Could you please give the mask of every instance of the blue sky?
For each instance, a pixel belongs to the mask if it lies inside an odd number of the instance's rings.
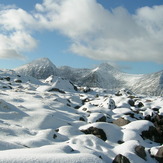
[[[18,0],[0,0],[0,41],[1,45],[0,50],[0,68],[13,68],[27,63],[35,59],[43,57],[48,57],[57,66],[67,65],[72,67],[85,68],[93,68],[103,62],[107,62],[120,68],[124,71],[130,73],[150,73],[159,71],[163,69],[163,18],[163,0],[97,0],[43,0],[30,0],[26,1]]]

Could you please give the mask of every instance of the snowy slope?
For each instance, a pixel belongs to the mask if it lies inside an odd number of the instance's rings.
[[[51,75],[62,77],[67,79],[73,82],[78,85],[92,87],[96,87],[103,88],[115,91],[116,90],[123,88],[128,88],[132,90],[137,93],[141,93],[151,95],[163,95],[163,71],[156,73],[145,75],[142,74],[138,75],[124,73],[120,71],[114,67],[106,63],[104,63],[100,65],[94,69],[77,69],[66,66],[58,68],[48,59],[47,58],[43,58],[23,66],[16,69],[14,70],[18,73],[27,75],[35,77],[39,79],[44,79]]]
[[[28,76],[32,76],[39,79],[44,79],[50,76],[51,75],[56,75],[58,74],[56,66],[47,58],[41,58],[36,60],[35,60],[32,62],[28,64],[22,66],[15,69],[14,70],[18,73],[23,74]]]
[[[103,89],[93,88],[86,93],[79,87],[76,91],[72,83],[67,80],[60,78],[51,77],[42,82],[29,76],[18,75],[14,71],[2,70],[0,72],[0,162],[5,163],[18,163],[22,162],[27,163],[63,162],[82,163],[109,163],[126,160],[130,163],[153,163],[163,158],[159,153],[162,151],[161,144],[163,144],[162,124],[163,118],[163,97],[151,96],[137,95],[126,89],[121,90],[115,94],[110,94]]]

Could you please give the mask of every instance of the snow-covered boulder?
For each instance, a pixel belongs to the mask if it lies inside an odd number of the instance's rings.
[[[48,77],[45,81],[49,83],[50,83],[50,85],[46,85],[38,87],[37,90],[40,91],[44,92],[46,91],[50,92],[53,91],[57,91],[61,93],[68,92],[77,91],[77,88],[73,83],[66,79],[59,77],[54,77],[53,79],[53,76],[49,76],[51,77]]]

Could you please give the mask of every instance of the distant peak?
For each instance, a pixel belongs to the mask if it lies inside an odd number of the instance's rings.
[[[103,63],[99,65],[98,68],[99,69],[109,71],[107,70],[112,71],[114,71],[112,70],[117,71],[119,70],[115,67],[107,63]]]

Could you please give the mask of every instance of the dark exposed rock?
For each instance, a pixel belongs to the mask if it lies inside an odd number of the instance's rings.
[[[121,144],[125,143],[123,142],[125,141],[120,140],[116,143]]]
[[[161,125],[163,125],[163,116],[159,115],[156,115],[152,120],[152,122],[156,125],[154,126],[159,127]]]
[[[123,119],[125,118],[120,118],[118,119],[113,121],[113,124],[116,124],[118,126],[123,126],[129,124],[131,122],[128,120]]]
[[[158,152],[157,152],[155,157],[158,162],[161,163],[163,162],[163,146],[159,148]]]
[[[2,86],[2,88],[7,89],[7,88],[12,89],[12,87],[10,86]]]
[[[65,94],[65,92],[57,88],[53,88],[48,91],[51,92],[53,91]]]
[[[159,110],[159,108],[153,108],[151,109],[158,112]]]
[[[85,102],[91,101],[87,98],[86,98],[82,100],[82,103],[84,106]]]
[[[72,106],[68,103],[67,102],[67,106],[71,107]]]
[[[73,108],[78,109],[81,107],[78,105]]]
[[[97,120],[95,121],[98,122],[106,122],[106,118],[107,117],[103,116]]]
[[[135,106],[135,101],[131,99],[130,100],[129,98],[128,103],[130,106]]]
[[[133,92],[128,89],[124,89],[124,88],[120,90],[116,93],[115,94],[116,96],[129,95],[129,96],[133,95]]]
[[[134,115],[134,113],[130,112],[129,113],[125,113],[125,115],[129,115],[131,118],[135,118]]]
[[[84,93],[87,93],[91,91],[92,90],[88,87],[84,87],[83,90]]]
[[[86,134],[92,134],[101,139],[105,141],[107,140],[107,138],[105,132],[101,129],[94,127],[90,127],[90,128],[83,130],[80,131]]]
[[[10,77],[4,77],[5,80],[10,81],[11,80]]]
[[[78,91],[78,88],[70,81],[69,80],[70,83],[73,87],[75,91]]]
[[[99,156],[100,159],[103,159],[102,156]]]
[[[150,128],[150,133],[148,132],[149,135],[154,134],[153,137],[155,141],[159,143],[163,143],[163,116],[157,114],[157,115],[153,117],[149,115],[146,116],[145,119],[150,121],[153,122],[154,126],[155,124],[155,129],[152,130],[154,130],[153,133],[151,129]]]
[[[135,149],[135,153],[140,157],[145,160],[146,160],[146,155],[145,148],[143,146],[139,145],[140,146],[136,146]]]
[[[145,105],[141,102],[139,102],[137,106],[138,107],[140,108],[144,106]]]
[[[152,117],[150,115],[146,115],[144,118],[145,120],[152,121]]]
[[[133,99],[137,97],[133,95],[129,95],[131,96],[128,96],[128,98]]]
[[[143,139],[149,139],[155,142],[160,143],[162,144],[163,142],[163,133],[161,129],[160,128],[156,128],[152,126],[151,125],[147,131],[143,131],[141,136],[142,136]]]
[[[55,133],[53,136],[53,138],[54,140],[57,136]]]
[[[22,83],[22,80],[18,79],[13,80],[17,83]]]
[[[113,99],[109,99],[108,109],[115,109],[116,108],[115,101]]]
[[[86,120],[82,117],[80,117],[79,119],[80,121],[84,121]]]
[[[120,154],[118,154],[115,158],[112,163],[130,163],[129,159],[126,157]]]
[[[86,108],[81,109],[84,111],[85,111],[88,109]]]

